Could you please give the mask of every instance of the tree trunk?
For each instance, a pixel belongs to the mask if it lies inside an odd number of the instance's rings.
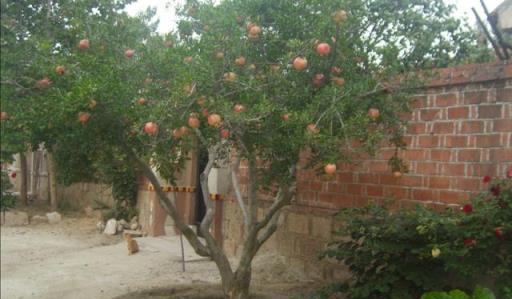
[[[250,298],[249,291],[251,279],[251,271],[250,266],[242,270],[241,269],[237,270],[233,278],[234,279],[227,279],[221,274],[223,288],[226,299],[246,299]]]
[[[23,205],[26,206],[28,205],[27,182],[28,175],[27,164],[27,159],[25,153],[19,153],[20,171],[20,180],[21,178],[20,187],[20,200]]]
[[[56,168],[52,153],[48,152],[47,153],[47,165],[49,182],[50,200],[51,209],[52,211],[56,211],[58,202],[57,201],[57,189],[56,172]]]
[[[39,154],[37,150],[36,150],[32,152],[32,157],[31,170],[30,181],[31,187],[30,187],[32,199],[37,199],[38,197],[38,189],[37,191],[38,181],[37,183],[39,172]]]

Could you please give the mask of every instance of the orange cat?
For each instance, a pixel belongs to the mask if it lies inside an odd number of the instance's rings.
[[[124,234],[124,239],[126,240],[127,244],[128,251],[128,255],[131,255],[138,252],[139,250],[138,244],[136,240],[129,234]]]

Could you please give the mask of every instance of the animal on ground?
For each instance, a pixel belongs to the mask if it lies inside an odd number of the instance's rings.
[[[136,240],[134,239],[133,238],[131,234],[125,233],[124,236],[125,241],[126,239],[128,251],[128,255],[131,255],[137,253],[139,250],[138,244]]]

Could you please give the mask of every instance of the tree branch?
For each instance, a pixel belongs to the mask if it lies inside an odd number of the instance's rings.
[[[486,26],[484,24],[474,7],[472,10],[479,24],[487,38],[493,47],[496,54],[500,60],[504,60],[504,58],[498,46],[492,37]]]
[[[482,6],[487,17],[487,19],[502,49],[505,56],[505,59],[509,59],[510,57],[508,53],[508,49],[511,49],[512,47],[504,41],[503,37],[497,23],[498,21],[497,14],[495,18],[491,16],[483,0],[480,0],[481,6]]]
[[[249,226],[247,210],[241,193],[238,177],[238,172],[240,165],[241,159],[241,155],[237,154],[236,162],[232,165],[231,170],[231,178],[235,195],[236,198],[241,209],[243,214],[245,227],[246,231],[249,229]]]
[[[13,80],[2,80],[1,82],[0,80],[0,84],[4,84],[16,86],[22,89],[26,90],[30,90],[30,88],[25,87],[18,83],[17,81]]]
[[[219,146],[217,143],[212,149],[208,149],[208,162],[204,170],[200,176],[200,180],[203,197],[204,202],[207,209],[206,214],[201,223],[201,229],[204,233],[208,232],[209,234],[209,229],[213,220],[215,213],[215,207],[213,202],[210,198],[209,186],[208,185],[209,175],[216,159],[217,159],[217,151]]]
[[[258,181],[256,167],[256,162],[254,157],[248,157],[248,172],[249,176],[248,185],[248,196],[249,208],[248,221],[250,227],[257,221],[257,215],[258,201],[257,197],[258,185]]]
[[[219,143],[208,149],[208,156],[209,154],[208,162],[204,170],[200,176],[200,180],[204,203],[207,209],[206,213],[200,225],[200,229],[211,253],[211,256],[222,274],[232,276],[234,275],[229,261],[219,245],[216,242],[209,230],[215,215],[215,207],[214,203],[210,198],[210,194],[208,185],[209,175],[218,156],[218,150],[221,144]],[[196,131],[200,134],[199,130]]]
[[[284,206],[288,205],[295,194],[296,190],[296,186],[293,184],[290,186],[286,186],[280,187],[275,199],[264,218],[256,224],[256,230],[259,231],[266,226],[271,220],[276,213],[281,210]],[[296,167],[295,165],[290,168],[290,175],[294,178],[296,171]]]
[[[206,139],[204,137],[199,129],[194,129],[195,132],[198,137],[200,142],[206,147],[208,147],[208,143]]]
[[[175,223],[178,228],[185,236],[198,255],[203,256],[211,256],[210,250],[200,242],[197,236],[189,226],[184,221],[177,211],[174,205],[163,190],[157,178],[151,169],[143,160],[138,157],[132,149],[127,146],[123,146],[128,157],[133,160],[138,167],[143,171],[144,175],[153,185],[158,196],[159,200],[163,207],[175,222]],[[174,192],[170,195],[174,197]]]
[[[270,222],[266,229],[259,236],[256,241],[255,251],[257,252],[262,245],[268,240],[277,229],[282,210],[280,208],[272,217]]]

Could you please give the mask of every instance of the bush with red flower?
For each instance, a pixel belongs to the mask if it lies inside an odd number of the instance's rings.
[[[476,196],[468,203],[457,209],[447,209],[441,212],[419,207],[413,210],[403,210],[396,212],[381,206],[372,206],[342,210],[339,215],[345,223],[337,233],[341,238],[330,245],[323,257],[336,259],[346,265],[352,274],[349,280],[330,285],[321,291],[322,296],[337,292],[345,293],[347,299],[394,298],[419,298],[424,292],[457,288],[466,291],[473,289],[477,284],[490,288],[497,294],[497,298],[512,298],[512,178],[494,179],[486,176],[483,180],[487,185],[487,190]]]

